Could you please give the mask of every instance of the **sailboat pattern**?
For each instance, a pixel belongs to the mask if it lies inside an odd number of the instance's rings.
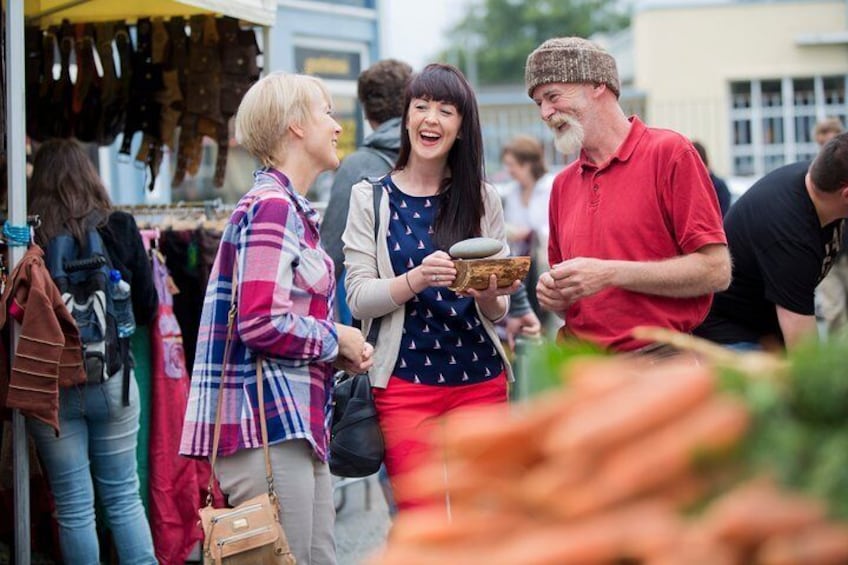
[[[462,297],[443,287],[429,287],[405,304],[405,316],[399,356],[392,374],[409,382],[431,385],[465,385],[485,381],[501,374],[504,369],[504,362],[499,355],[492,357],[489,352],[496,350],[480,319],[473,299]],[[434,219],[441,202],[441,195],[420,197],[404,194],[389,177],[384,180],[387,190],[390,210],[387,241],[394,273],[402,274],[420,265],[423,259],[435,251],[432,239]]]

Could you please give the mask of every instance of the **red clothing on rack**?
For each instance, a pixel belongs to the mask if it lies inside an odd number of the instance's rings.
[[[150,522],[157,560],[163,565],[182,565],[193,547],[203,536],[198,524],[198,510],[201,504],[201,486],[198,481],[198,462],[178,455],[180,435],[174,431],[181,429],[188,396],[189,378],[186,370],[181,331],[173,312],[173,298],[167,287],[168,272],[160,255],[153,252],[153,277],[159,300],[158,313],[151,326],[151,427],[149,453]]]

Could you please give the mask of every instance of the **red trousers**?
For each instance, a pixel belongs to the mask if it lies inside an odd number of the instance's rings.
[[[454,386],[438,386],[417,384],[392,376],[386,389],[374,388],[373,394],[385,442],[385,465],[393,486],[395,498],[400,511],[425,503],[405,496],[396,481],[398,477],[421,466],[435,457],[434,440],[440,418],[454,410],[467,407],[507,403],[507,382],[505,372],[492,379],[482,383]]]

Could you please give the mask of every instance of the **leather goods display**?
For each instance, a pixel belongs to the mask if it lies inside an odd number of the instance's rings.
[[[55,83],[49,99],[50,111],[52,117],[49,130],[51,135],[55,137],[68,137],[73,135],[73,121],[72,108],[73,82],[70,74],[71,54],[74,48],[74,30],[70,23],[64,21],[60,26],[52,28],[58,41],[58,47],[60,68],[59,77]]]
[[[213,475],[210,475],[205,506],[199,511],[204,538],[202,549],[204,565],[296,565],[278,515],[278,499],[275,489],[268,445],[267,423],[264,409],[259,409],[259,415],[268,491],[250,499],[233,508],[217,509],[212,507]],[[224,385],[225,370],[222,374],[217,401],[211,460],[213,472],[220,440]],[[228,359],[236,313],[236,293],[234,289],[231,299],[223,359]],[[257,397],[259,406],[264,407],[262,364],[262,358],[258,357],[256,364]],[[235,272],[233,278],[233,289],[238,288]]]
[[[383,460],[385,451],[384,439],[382,435],[372,394],[370,380],[368,374],[347,375],[341,371],[336,377],[333,394],[334,410],[330,445],[329,466],[332,474],[342,477],[362,477],[370,475],[378,471]],[[379,211],[383,191],[380,182],[369,179],[372,185],[375,241],[378,236],[380,220]],[[368,343],[376,345],[382,318],[372,320],[367,339]]]
[[[155,96],[164,86],[162,75],[162,64],[153,61],[154,42],[167,42],[167,36],[163,39],[154,27],[152,18],[139,18],[137,25],[137,43],[132,62],[134,72],[130,84],[130,99],[134,102],[128,106],[123,139],[119,153],[130,156],[133,137],[136,132],[142,132],[142,140],[136,160],[148,167],[151,173],[149,187],[152,191],[161,160],[161,150],[159,141],[161,137],[160,126],[162,107]]]
[[[204,15],[194,15],[190,17],[189,58],[185,96],[185,109],[181,121],[181,130],[175,171],[172,181],[172,186],[177,186],[183,182],[187,174],[194,175],[198,172],[202,157],[202,140],[205,134],[214,140],[218,139],[220,125],[226,125],[220,108],[221,92],[221,77],[220,40],[215,18]]]
[[[93,24],[77,24],[74,29],[75,39],[74,43],[77,68],[77,78],[72,91],[72,110],[75,135],[81,142],[92,142],[96,140],[99,117],[101,113],[102,93],[102,77],[98,74],[95,59],[95,52],[97,48],[95,41],[95,28]]]
[[[120,154],[130,156],[134,133],[142,132],[142,140],[135,157],[139,167],[148,167],[151,190],[162,163],[164,146],[176,155],[177,165],[172,184],[177,187],[189,175],[197,175],[202,161],[205,136],[218,146],[213,185],[223,186],[230,139],[230,121],[247,89],[260,77],[258,58],[261,53],[254,28],[242,28],[238,19],[197,14],[190,17],[190,34],[186,34],[186,18],[176,16],[169,19],[138,18],[134,39],[125,21],[109,21],[93,23],[65,21],[60,25],[44,29],[30,24],[25,28],[27,112],[26,131],[33,140],[42,141],[55,137],[74,137],[101,145],[111,145],[119,133],[124,133]],[[71,68],[74,61],[77,73],[72,81]]]

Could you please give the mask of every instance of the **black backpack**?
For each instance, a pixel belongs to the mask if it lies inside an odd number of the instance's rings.
[[[46,252],[46,264],[53,280],[61,293],[63,301],[79,329],[82,348],[83,362],[89,385],[103,383],[124,368],[125,379],[124,404],[128,404],[128,390],[127,383],[130,365],[128,338],[119,338],[114,307],[109,285],[112,263],[98,231],[92,228],[87,231],[85,248],[80,248],[73,236],[68,233],[62,233],[50,239]]]

